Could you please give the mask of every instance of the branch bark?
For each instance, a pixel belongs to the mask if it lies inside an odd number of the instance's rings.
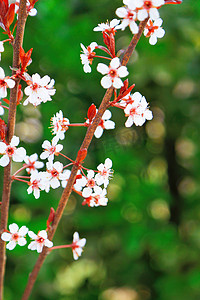
[[[25,25],[27,17],[26,8],[26,0],[21,0],[19,8],[18,21],[16,32],[16,37],[13,43],[13,68],[19,68],[20,62],[19,53],[21,45],[22,47]],[[3,189],[1,209],[1,216],[0,235],[7,227],[9,207],[11,188],[11,161],[8,166],[6,166],[4,170]],[[16,112],[18,88],[20,79],[15,79],[15,87],[11,90],[10,95],[10,99],[8,121],[7,141],[9,144],[14,134],[16,118]],[[0,300],[4,299],[3,298],[3,289],[5,270],[6,257],[5,252],[5,242],[0,239]],[[12,71],[13,75],[14,75],[15,71]]]
[[[65,207],[67,203],[72,190],[73,185],[79,168],[75,163],[72,169],[71,174],[66,187],[63,192],[56,211],[53,223],[48,235],[48,239],[52,240],[58,225],[63,213]],[[106,92],[96,115],[92,124],[89,126],[84,139],[80,148],[80,149],[88,149],[94,135],[95,130],[99,124],[103,114],[109,106],[109,103],[113,93],[113,89],[111,86]],[[28,282],[21,300],[28,300],[35,282],[37,278],[39,272],[46,257],[49,252],[48,248],[44,247],[43,252],[40,254],[32,272],[30,273]],[[138,34],[133,36],[129,46],[126,51],[123,58],[122,62],[123,66],[127,64],[139,40],[146,25],[148,18],[140,23],[139,30]]]

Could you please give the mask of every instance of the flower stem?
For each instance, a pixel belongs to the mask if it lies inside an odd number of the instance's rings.
[[[74,164],[66,187],[64,190],[59,202],[57,210],[56,209],[54,220],[48,234],[48,240],[52,240],[55,233],[60,220],[62,216],[70,195],[73,189],[73,185],[79,168],[78,164]],[[84,149],[88,149],[94,135],[95,130],[99,124],[104,113],[109,106],[109,102],[113,94],[113,89],[111,86],[106,92],[101,103],[97,113],[92,123],[88,128],[86,134],[79,151]],[[39,272],[47,255],[49,252],[49,248],[44,247],[42,252],[39,256],[33,269],[29,276],[29,279],[23,295],[21,300],[28,300],[31,293]],[[123,66],[127,64],[138,42],[147,23],[147,19],[140,23],[139,30],[138,34],[133,36],[131,42],[124,55],[122,62]]]
[[[19,68],[20,62],[19,54],[20,52],[20,47],[22,46],[25,26],[26,21],[27,17],[26,8],[26,0],[21,0],[20,3],[19,9],[18,22],[15,40],[12,42],[13,48],[13,68]],[[4,169],[3,190],[2,199],[1,210],[1,214],[0,235],[7,227],[8,217],[11,186],[12,179],[11,178],[11,162]],[[15,126],[16,114],[17,98],[19,82],[21,80],[17,79],[15,81],[15,88],[11,89],[10,96],[10,100],[8,120],[7,141],[9,144],[14,134]],[[5,249],[5,242],[0,239],[0,300],[3,300],[3,288],[5,269],[6,258]],[[13,70],[13,75],[15,72]]]

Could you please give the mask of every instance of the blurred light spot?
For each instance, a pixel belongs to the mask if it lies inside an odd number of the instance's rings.
[[[77,200],[75,196],[74,195],[70,195],[68,202],[65,208],[64,213],[65,215],[69,215],[73,213],[75,209],[77,204]]]
[[[138,135],[135,129],[125,128],[123,128],[119,130],[118,131],[116,135],[116,138],[119,144],[124,145],[130,145],[136,142],[138,138]]]
[[[121,187],[116,184],[112,183],[110,183],[108,187],[108,191],[109,199],[112,200],[116,200],[118,197],[122,189],[121,188]]]
[[[81,90],[80,89],[80,85],[74,80],[68,80],[67,83],[67,87],[70,92],[74,94],[79,94]]]
[[[34,107],[34,106],[30,104],[31,105],[23,106],[22,107],[23,111],[24,115],[25,115],[29,117],[37,118],[37,119],[41,118],[41,114],[39,109],[38,107]]]
[[[131,205],[126,205],[128,206],[123,207],[122,212],[121,212],[124,219],[131,223],[136,223],[142,220],[143,217],[141,212],[139,212],[137,208],[134,205],[130,204]]]
[[[116,248],[120,247],[120,240],[121,242],[119,235],[116,233],[108,233],[105,235],[100,239],[99,238],[99,243],[98,247],[99,249],[99,253],[103,253],[104,256],[105,252],[105,251],[109,250],[110,251],[115,251],[116,249]]]
[[[184,159],[187,159],[193,156],[195,156],[194,155],[196,151],[196,147],[194,143],[190,140],[185,138],[186,139],[178,139],[176,142],[176,151],[178,156]]]
[[[18,206],[14,209],[13,214],[14,218],[16,221],[17,222],[29,222],[31,219],[31,212],[28,208],[23,206],[17,205]]]
[[[103,292],[101,296],[100,295],[100,300],[139,300],[139,297],[137,292],[133,289],[126,287],[122,287],[124,288],[115,288],[109,289]]]
[[[149,208],[151,216],[155,219],[162,220],[168,220],[170,216],[170,211],[168,205],[166,201],[162,199],[156,199],[150,204],[150,208]]]
[[[191,178],[190,177],[186,177],[179,183],[178,188],[179,191],[182,196],[190,196],[194,194],[197,190],[197,185],[195,181]]]
[[[23,122],[17,123],[16,126],[16,135],[20,137],[20,141],[21,140],[28,143],[34,143],[40,139],[42,135],[43,129],[43,128],[40,121],[38,119],[30,118],[28,119],[27,119]]]
[[[161,158],[154,158],[150,163],[148,167],[147,172],[148,177],[151,182],[156,182],[154,183],[165,181],[167,180],[167,164],[166,160],[165,160]]]
[[[158,107],[153,107],[151,108],[153,112],[153,116],[154,120],[161,121],[159,122],[164,122],[165,115],[162,109]]]
[[[145,286],[138,286],[137,288],[138,294],[139,292],[140,298],[138,299],[143,300],[149,300],[151,297],[151,293],[150,289]]]
[[[151,139],[160,139],[164,138],[165,134],[165,128],[163,124],[164,123],[160,123],[162,122],[155,120],[151,120],[153,121],[147,122],[145,129],[146,127],[146,131],[148,135]]]
[[[58,269],[57,275],[55,281],[55,289],[62,295],[67,295],[79,290],[82,285],[84,284],[85,280],[96,281],[98,278],[98,282],[101,282],[105,277],[105,270],[102,264],[97,264],[93,261],[91,260],[87,260],[82,258],[81,260],[74,262],[69,266],[63,269],[59,270]]]
[[[156,69],[152,71],[154,71],[153,74],[152,73],[154,79],[156,83],[162,86],[166,86],[170,84],[172,81],[172,77],[170,73],[163,69],[154,68]]]
[[[194,92],[195,92],[196,88],[195,83],[190,79],[184,79],[180,81],[179,81],[174,88],[173,93],[175,97],[181,99],[185,99],[191,97]]]

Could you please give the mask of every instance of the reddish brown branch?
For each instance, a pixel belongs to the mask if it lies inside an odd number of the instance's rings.
[[[20,61],[19,58],[19,54],[20,46],[22,46],[25,25],[27,17],[26,8],[26,0],[21,0],[19,9],[18,22],[16,33],[16,37],[13,43],[13,68],[19,68]],[[1,220],[0,235],[7,227],[9,206],[11,187],[11,162],[4,170],[4,178],[2,199],[1,212]],[[16,108],[19,80],[17,79],[15,83],[15,88],[11,89],[10,96],[9,112],[8,121],[8,126],[7,141],[9,144],[14,134],[16,115]],[[0,239],[0,300],[4,299],[3,298],[3,286],[5,270],[6,255],[5,254],[5,242]]]
[[[64,210],[67,203],[72,190],[79,167],[75,164],[72,169],[71,174],[66,187],[64,190],[58,205],[52,225],[51,229],[49,230],[48,239],[52,240]],[[93,122],[88,128],[87,132],[80,149],[88,149],[94,135],[95,130],[99,124],[104,112],[109,106],[109,102],[112,96],[113,92],[113,88],[109,88],[106,92],[96,115]],[[22,300],[28,300],[39,272],[46,257],[49,252],[48,248],[44,247],[43,252],[40,254],[32,272],[30,273],[29,278]],[[124,55],[122,62],[123,66],[127,64],[140,38],[146,24],[147,20],[140,23],[139,32],[138,34],[134,36],[131,42]]]

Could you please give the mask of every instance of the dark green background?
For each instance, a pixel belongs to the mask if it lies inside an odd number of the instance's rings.
[[[108,157],[113,160],[114,178],[110,183],[108,191],[109,203],[107,207],[90,208],[81,205],[82,200],[78,195],[72,194],[54,239],[54,245],[70,243],[74,231],[78,231],[81,237],[86,237],[87,241],[84,253],[78,261],[74,262],[70,248],[56,251],[48,256],[36,283],[31,299],[50,300],[173,300],[200,300],[200,174],[199,127],[200,123],[199,88],[200,62],[200,8],[199,1],[186,0],[180,5],[167,5],[159,9],[166,35],[154,46],[149,45],[148,41],[143,35],[128,66],[130,84],[137,84],[133,91],[139,91],[146,97],[154,114],[154,119],[141,127],[124,128],[125,118],[124,113],[117,109],[112,109],[113,119],[116,123],[116,130],[106,131],[100,140],[94,139],[84,166],[94,168]],[[96,71],[97,59],[93,65],[91,74],[84,74],[80,60],[80,42],[87,45],[94,41],[102,45],[102,34],[92,31],[97,24],[115,18],[115,8],[122,6],[122,1],[111,1],[73,0],[67,1],[39,0],[36,5],[38,16],[28,18],[23,48],[27,51],[33,46],[32,64],[28,67],[30,75],[37,72],[42,76],[47,74],[56,81],[55,86],[57,90],[52,102],[46,103],[35,109],[31,106],[18,108],[16,133],[20,138],[29,155],[35,152],[41,153],[41,145],[44,139],[51,139],[50,127],[50,118],[61,109],[71,122],[82,122],[91,103],[99,105],[105,92],[100,83],[101,75]],[[46,221],[51,206],[56,208],[63,189],[51,190],[49,194],[42,192],[41,197],[37,200],[26,192],[27,187],[20,183],[13,183],[11,205],[8,224],[15,222],[20,225],[26,225],[35,232],[45,229]],[[5,300],[20,299],[29,274],[38,256],[36,252],[28,251],[26,247],[17,246],[15,250],[8,252],[5,294]],[[63,143],[65,154],[74,159],[85,133],[85,128],[70,128]],[[129,28],[125,32],[117,33],[116,49],[126,48],[131,38]],[[12,49],[7,45],[1,64],[8,75],[12,59]],[[13,169],[21,166],[14,164]]]

